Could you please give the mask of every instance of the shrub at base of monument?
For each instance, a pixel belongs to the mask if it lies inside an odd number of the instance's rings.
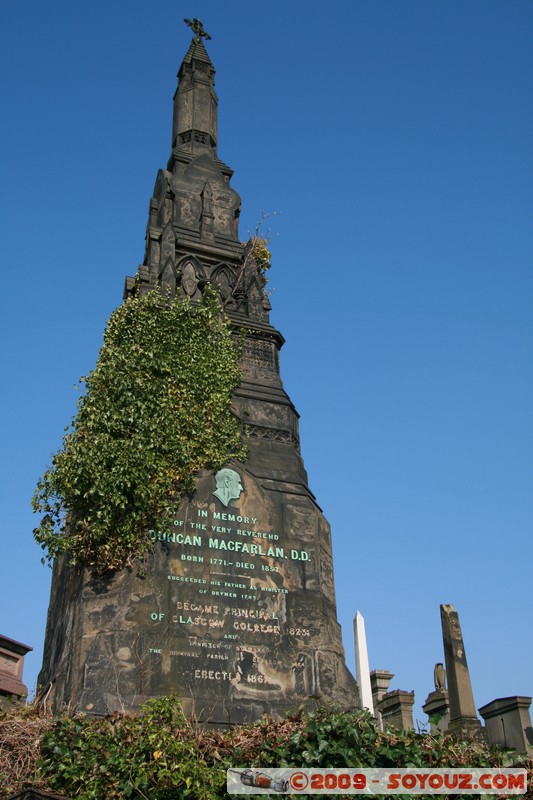
[[[148,797],[152,800],[167,800],[172,797],[218,800],[226,798],[226,768],[295,766],[323,768],[358,767],[481,767],[528,766],[530,789],[525,798],[532,798],[533,762],[488,747],[477,741],[460,742],[448,736],[419,735],[414,732],[380,731],[366,711],[340,712],[324,707],[311,711],[300,710],[282,721],[264,717],[253,725],[232,727],[226,730],[207,730],[197,727],[184,716],[176,698],[166,697],[145,704],[142,715],[114,715],[99,719],[84,717],[40,717],[33,708],[0,713],[0,798],[29,785],[81,800]]]
[[[129,566],[153,546],[146,531],[160,526],[177,495],[193,488],[193,477],[201,468],[218,469],[231,458],[242,460],[247,456],[240,422],[230,411],[231,394],[240,383],[239,352],[228,321],[223,315],[215,292],[207,286],[201,302],[194,306],[188,298],[168,300],[157,291],[127,300],[110,317],[95,370],[81,380],[87,389],[78,403],[78,411],[64,439],[62,449],[54,455],[52,465],[38,482],[32,508],[44,515],[34,534],[49,560],[64,554],[70,565],[79,565],[97,572]]]

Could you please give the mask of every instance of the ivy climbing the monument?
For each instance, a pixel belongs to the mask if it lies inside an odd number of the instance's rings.
[[[100,572],[130,566],[153,546],[147,531],[157,530],[177,495],[193,488],[193,479],[200,468],[219,469],[232,457],[241,460],[247,456],[240,422],[230,411],[231,394],[240,382],[239,351],[228,320],[223,316],[215,291],[207,287],[200,304],[192,304],[188,298],[169,300],[158,291],[129,299],[111,315],[95,369],[80,381],[86,386],[75,416],[59,450],[38,484],[32,501],[34,510],[44,515],[34,533],[48,560],[64,554],[69,563]]]

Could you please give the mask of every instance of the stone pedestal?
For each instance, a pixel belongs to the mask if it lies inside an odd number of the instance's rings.
[[[503,747],[512,748],[519,752],[533,756],[533,731],[529,709],[532,697],[512,696],[496,699],[480,708],[479,712],[485,722],[487,738],[490,744],[496,744]]]
[[[414,691],[408,692],[401,690],[395,690],[385,694],[379,703],[378,710],[381,715],[383,726],[392,726],[400,730],[404,730],[413,729],[412,709],[415,697]]]
[[[370,673],[370,680],[374,707],[376,707],[383,697],[388,691],[389,685],[395,675],[387,670],[372,670]]]
[[[378,704],[387,692],[390,684],[394,676],[394,674],[386,670],[374,670],[370,672],[370,680],[375,717],[382,728],[382,716],[378,709]]]
[[[445,689],[437,689],[429,694],[422,708],[427,715],[430,721],[430,732],[435,734],[438,730],[443,733],[447,731],[449,723],[449,704],[448,691]],[[437,723],[432,721],[432,717],[440,717]]]
[[[28,692],[27,688],[22,682],[24,663],[24,656],[34,648],[0,635],[0,697],[14,697],[19,698],[27,696]]]

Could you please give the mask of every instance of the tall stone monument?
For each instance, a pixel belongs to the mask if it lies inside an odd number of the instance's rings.
[[[356,672],[359,689],[359,697],[360,707],[366,709],[374,716],[374,708],[371,684],[368,653],[365,624],[363,616],[357,610],[354,620],[354,640],[355,650]]]
[[[440,608],[443,640],[448,685],[449,717],[448,731],[458,736],[472,735],[479,736],[481,732],[481,724],[477,716],[472,689],[461,628],[457,611],[452,604],[441,604]],[[435,682],[437,689],[437,678]]]
[[[266,712],[281,713],[315,695],[347,707],[358,705],[357,685],[346,667],[335,602],[330,529],[308,485],[300,450],[298,415],[280,380],[279,353],[285,339],[269,322],[270,307],[262,276],[249,246],[241,244],[238,234],[240,197],[230,185],[232,171],[217,155],[217,98],[214,87],[215,70],[202,40],[207,36],[198,20],[192,21],[194,36],[179,70],[174,105],[171,154],[166,168],[159,171],[149,209],[145,258],[135,277],[126,279],[125,296],[137,291],[142,295],[160,285],[167,292],[198,301],[206,284],[218,286],[225,309],[236,329],[247,329],[241,364],[243,380],[234,397],[234,411],[249,433],[249,455],[245,463],[232,462],[217,472],[199,473],[194,494],[180,500],[164,529],[148,532],[155,545],[144,578],[129,569],[99,578],[71,569],[59,560],[54,566],[43,666],[39,681],[48,707],[100,714],[116,710],[134,711],[147,698],[175,693],[182,697],[187,712],[215,725],[251,720]]]

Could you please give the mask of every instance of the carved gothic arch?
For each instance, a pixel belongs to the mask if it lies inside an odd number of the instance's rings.
[[[223,263],[216,266],[213,270],[211,276],[211,280],[212,284],[218,286],[222,300],[225,304],[232,300],[236,277],[235,272],[228,264]]]
[[[175,259],[176,243],[175,234],[171,222],[169,221],[162,230],[161,237],[160,260],[160,264],[165,268],[170,258],[173,266],[175,265]]]
[[[171,222],[169,220],[165,225],[162,231],[161,237],[162,241],[168,243],[172,243],[175,247],[175,233]]]
[[[187,255],[180,260],[177,266],[177,271],[180,281],[182,292],[189,297],[193,298],[206,282],[206,275],[205,270],[201,262],[195,257],[191,255]]]
[[[168,258],[160,274],[160,287],[163,295],[169,294],[171,298],[174,297],[176,288],[176,271],[172,260]]]
[[[160,169],[158,172],[155,183],[153,195],[155,199],[165,195],[168,189],[170,183],[171,173],[166,170]]]

